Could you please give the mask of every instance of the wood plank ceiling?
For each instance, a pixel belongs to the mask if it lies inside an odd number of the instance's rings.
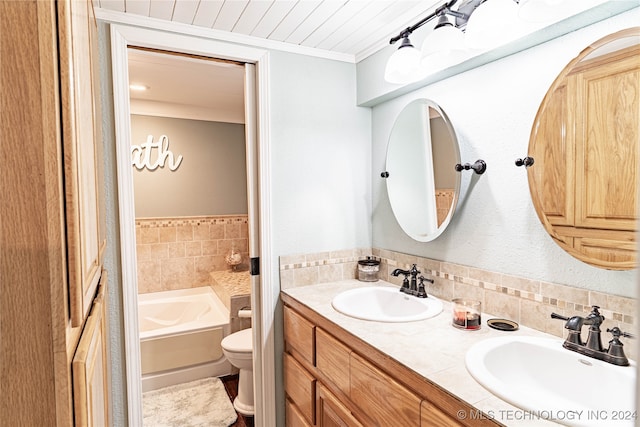
[[[442,4],[445,0],[94,0],[94,4],[99,8],[228,32],[253,38],[267,40],[271,43],[280,43],[291,46],[299,46],[330,52],[353,62],[358,62],[388,45],[388,40],[402,29],[416,22]]]

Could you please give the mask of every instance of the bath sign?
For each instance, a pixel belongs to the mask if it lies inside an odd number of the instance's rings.
[[[152,171],[160,167],[164,167],[168,161],[168,166],[171,171],[175,171],[179,166],[184,158],[179,154],[176,160],[173,153],[169,149],[169,139],[166,135],[162,135],[158,141],[153,142],[153,136],[149,135],[146,142],[140,145],[132,145],[131,149],[133,166],[140,170],[146,168]]]

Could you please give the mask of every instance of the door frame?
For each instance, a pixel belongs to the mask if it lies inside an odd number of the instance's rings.
[[[258,177],[250,180],[258,187],[253,189],[258,198],[259,234],[256,241],[259,246],[261,275],[252,277],[254,368],[255,425],[276,425],[275,358],[274,318],[278,296],[277,286],[272,283],[274,271],[271,247],[270,147],[268,110],[269,102],[269,51],[221,41],[201,35],[197,36],[180,33],[171,25],[159,29],[113,23],[110,27],[114,106],[120,238],[126,373],[128,402],[127,412],[129,425],[142,425],[142,395],[138,319],[135,226],[133,183],[130,152],[131,141],[127,46],[136,46],[230,60],[253,64],[255,87],[255,106],[245,105],[245,111],[251,110],[256,123],[257,171],[248,171],[249,175],[257,173]]]

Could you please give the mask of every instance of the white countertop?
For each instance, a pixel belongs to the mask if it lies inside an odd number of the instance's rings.
[[[287,289],[283,292],[402,364],[498,421],[507,426],[556,426],[561,424],[543,419],[538,415],[547,418],[548,414],[537,414],[514,407],[491,393],[474,380],[465,367],[465,352],[475,343],[487,338],[509,335],[546,337],[560,340],[560,338],[520,325],[519,330],[507,332],[495,330],[486,325],[486,321],[494,316],[482,313],[482,329],[473,331],[455,328],[451,324],[451,302],[443,301],[443,311],[435,317],[420,321],[400,323],[385,323],[355,319],[337,312],[331,305],[333,297],[344,290],[368,286],[396,286],[384,281],[372,282],[361,282],[357,280],[341,281]],[[472,417],[478,414],[459,413],[459,417]]]

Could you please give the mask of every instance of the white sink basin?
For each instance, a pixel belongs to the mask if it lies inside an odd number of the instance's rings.
[[[635,364],[623,368],[564,349],[560,339],[553,339],[515,336],[486,339],[472,346],[466,353],[466,366],[471,375],[482,385],[494,394],[517,407],[529,412],[522,412],[533,417],[528,419],[546,419],[562,424],[573,426],[633,426],[635,413],[635,391],[636,369]],[[494,414],[500,422],[499,414]]]
[[[360,319],[384,322],[405,322],[423,320],[438,315],[442,310],[442,302],[431,295],[427,298],[419,298],[402,293],[395,287],[373,286],[348,290],[340,293],[331,301],[334,309],[348,316]]]

